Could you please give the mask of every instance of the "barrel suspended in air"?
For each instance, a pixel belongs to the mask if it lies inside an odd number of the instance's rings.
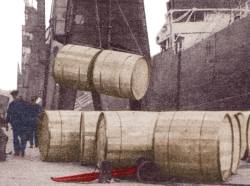
[[[128,98],[135,100],[140,100],[145,94],[148,88],[149,80],[149,70],[147,62],[144,57],[138,55],[127,53],[108,50],[104,50],[104,51],[100,53],[96,59],[93,72],[93,81],[95,89],[101,94],[104,94],[117,97]]]
[[[94,112],[82,112],[81,131],[81,136],[80,134],[81,139],[80,146],[80,161],[82,165],[96,165],[96,148],[95,150],[96,144],[96,130],[99,117],[101,113],[102,112],[98,112],[92,111]]]
[[[111,161],[114,167],[120,167],[133,166],[138,158],[142,157],[152,159],[153,157],[153,135],[154,127],[158,117],[158,113],[150,112],[144,112],[120,111],[118,112],[104,112],[100,117],[98,122],[97,131],[97,163],[106,160]]]
[[[55,59],[54,68],[54,77],[56,81],[56,82],[65,87],[66,87],[79,90],[83,90],[87,91],[92,90],[91,82],[93,67],[93,61],[94,63],[96,56],[102,51],[99,49],[82,46],[68,44],[63,47],[58,53]]]
[[[162,173],[165,178],[176,178],[177,180],[198,181],[208,182],[223,181],[229,177],[231,173],[233,153],[233,130],[230,116],[226,114],[213,112],[166,112],[160,114],[156,127],[154,138],[154,155],[155,161],[160,168]]]
[[[80,147],[80,130],[81,116],[81,112],[75,111],[45,111],[45,112],[38,126],[38,132],[39,148],[42,161],[59,162],[70,162],[79,161]]]

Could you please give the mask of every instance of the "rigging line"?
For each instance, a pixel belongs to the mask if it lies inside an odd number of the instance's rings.
[[[176,23],[182,21],[191,11],[192,10],[188,11],[179,17],[174,20],[173,19],[173,23]],[[174,13],[174,12],[173,11],[173,13]]]
[[[96,18],[97,26],[96,24],[98,31],[98,36],[99,44],[99,48],[102,48],[102,40],[101,33],[100,18],[98,6],[98,0],[95,0],[96,12]]]
[[[134,40],[141,55],[143,55],[142,49],[141,48],[137,40],[137,39],[134,34],[132,30],[126,17],[122,9],[121,8],[120,4],[119,4],[118,0],[116,0],[116,3],[120,11],[124,21],[125,21],[126,24],[129,30],[132,37],[133,37],[133,41]]]

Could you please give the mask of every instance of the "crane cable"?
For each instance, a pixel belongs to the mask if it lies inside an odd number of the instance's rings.
[[[143,52],[139,44],[137,39],[134,34],[130,26],[126,16],[125,15],[118,1],[119,0],[115,0],[121,14],[123,18],[123,19],[125,22],[134,41],[138,49],[140,54],[143,55]]]

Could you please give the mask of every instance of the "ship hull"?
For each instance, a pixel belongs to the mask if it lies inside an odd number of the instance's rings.
[[[174,54],[173,50],[168,50],[153,57],[152,63],[150,87],[144,100],[144,110],[153,110],[157,111],[162,110],[250,110],[250,76],[249,78],[250,66],[250,16],[235,22],[228,27],[178,54]]]

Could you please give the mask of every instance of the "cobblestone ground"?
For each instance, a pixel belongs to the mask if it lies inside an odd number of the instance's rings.
[[[85,172],[89,172],[93,171],[93,168],[80,166],[80,163],[49,163],[40,161],[39,150],[36,148],[29,148],[29,144],[28,144],[25,157],[18,157],[11,155],[8,156],[7,161],[3,162],[0,162],[0,186],[62,186],[78,186],[82,184],[68,183],[56,183],[50,180],[50,177],[57,176],[63,176],[67,175],[80,174]],[[231,185],[235,184],[250,185],[250,165],[242,162],[241,167],[238,171],[237,175],[232,176],[226,184]],[[112,185],[126,185],[131,186],[144,185],[139,183],[135,182],[122,181],[118,183],[116,182],[111,184]],[[189,186],[195,184],[162,183],[164,184],[154,184],[157,185],[172,185]],[[12,150],[12,140],[9,140],[8,144],[7,151],[8,152]],[[93,182],[86,185],[110,185],[110,184],[100,184]],[[11,134],[9,131],[9,137]]]

